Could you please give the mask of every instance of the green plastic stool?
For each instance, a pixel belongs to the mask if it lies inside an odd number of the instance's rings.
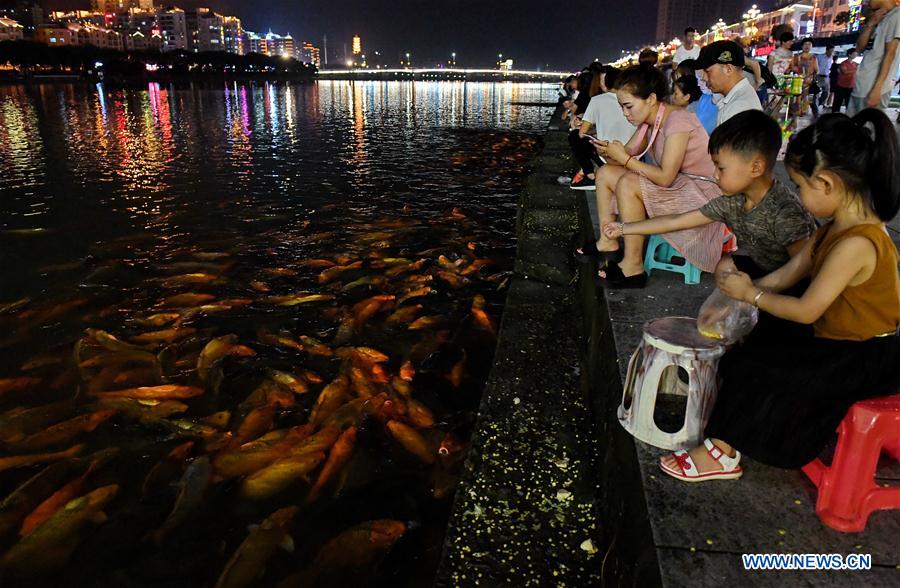
[[[644,261],[644,269],[648,275],[655,269],[665,270],[683,275],[685,284],[698,284],[700,280],[700,269],[690,263],[685,259],[683,264],[671,264],[673,258],[682,256],[665,239],[658,235],[652,235],[649,240]]]

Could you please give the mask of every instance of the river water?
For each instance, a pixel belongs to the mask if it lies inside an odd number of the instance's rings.
[[[332,585],[336,582],[413,586],[430,583],[492,353],[513,257],[516,202],[551,109],[514,104],[554,100],[552,85],[320,81],[316,84],[151,85],[139,88],[73,85],[0,86],[0,492],[0,576],[42,583],[91,586]]]

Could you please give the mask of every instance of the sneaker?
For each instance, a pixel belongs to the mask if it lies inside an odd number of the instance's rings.
[[[587,191],[591,191],[595,190],[595,180],[584,176],[580,181],[571,183],[570,189],[576,190]]]
[[[585,176],[585,175],[582,170],[579,170],[573,177],[571,181],[572,185],[573,184],[580,182]]]

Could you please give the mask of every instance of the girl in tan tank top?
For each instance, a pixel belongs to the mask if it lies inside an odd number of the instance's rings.
[[[900,393],[900,285],[897,249],[885,226],[900,209],[900,148],[894,126],[883,112],[868,108],[852,119],[842,114],[826,114],[814,125],[798,133],[788,148],[785,162],[792,180],[797,184],[803,205],[816,217],[832,219],[786,265],[754,283],[745,273],[716,276],[719,287],[726,295],[758,306],[761,310],[782,319],[814,326],[814,334],[778,336],[759,330],[724,355],[719,366],[720,390],[705,432],[708,438],[701,446],[661,458],[660,467],[671,476],[688,482],[739,478],[741,452],[776,467],[798,468],[817,457],[854,401]],[[780,293],[809,278],[810,284],[800,298]]]

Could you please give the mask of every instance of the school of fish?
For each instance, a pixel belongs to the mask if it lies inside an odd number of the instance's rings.
[[[63,323],[78,325],[79,338],[37,351],[0,380],[0,479],[7,492],[0,505],[0,585],[65,575],[76,555],[98,548],[101,539],[120,533],[142,553],[166,553],[193,526],[218,515],[210,505],[225,505],[253,523],[222,540],[204,580],[215,587],[332,585],[369,574],[418,523],[391,515],[345,522],[327,533],[303,532],[306,521],[342,495],[363,489],[379,474],[360,465],[375,451],[424,479],[430,501],[447,501],[452,495],[465,455],[473,410],[459,411],[459,396],[467,386],[479,393],[486,372],[483,364],[473,382],[472,359],[491,356],[498,329],[498,311],[510,273],[490,255],[491,242],[474,227],[465,210],[455,208],[444,215],[460,237],[424,251],[409,246],[411,234],[433,230],[433,225],[401,215],[348,225],[349,242],[328,255],[282,261],[279,252],[294,245],[291,235],[280,235],[268,255],[280,264],[242,268],[240,251],[182,248],[160,260],[118,300],[96,299],[79,289],[68,299],[0,301],[0,353],[6,353],[42,330]],[[91,272],[100,281],[121,266],[111,262]],[[331,234],[303,235],[303,242],[331,239]],[[134,248],[127,240],[112,247]]]

